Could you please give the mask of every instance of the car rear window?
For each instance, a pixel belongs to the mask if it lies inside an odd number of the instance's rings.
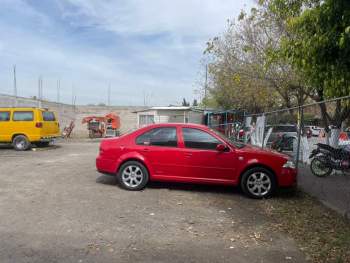
[[[177,147],[177,139],[176,128],[174,127],[167,127],[163,128],[156,128],[144,133],[136,138],[136,144],[141,145],[163,146],[168,147]]]
[[[6,112],[2,111],[4,112],[0,112],[0,121],[3,121],[1,122],[5,121],[9,121],[10,119],[10,112]]]
[[[42,112],[43,120],[46,121],[55,121],[56,119],[54,113],[49,111],[44,111]]]
[[[13,114],[13,121],[32,121],[34,120],[34,116],[33,111],[15,111]]]
[[[297,132],[297,130],[296,126],[275,126],[273,129],[274,132]]]

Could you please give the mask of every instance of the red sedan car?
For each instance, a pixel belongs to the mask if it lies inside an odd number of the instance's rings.
[[[117,138],[104,139],[101,143],[99,155],[96,160],[97,171],[105,174],[116,175],[122,187],[128,190],[140,190],[144,188],[149,180],[154,181],[180,182],[214,184],[239,185],[246,194],[253,198],[262,198],[270,196],[277,187],[286,187],[295,185],[297,172],[293,162],[288,156],[275,152],[261,149],[240,143],[233,142],[229,139],[205,126],[193,124],[154,124]]]

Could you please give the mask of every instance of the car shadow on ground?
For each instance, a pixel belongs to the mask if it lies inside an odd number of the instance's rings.
[[[146,187],[150,189],[166,189],[174,191],[182,191],[201,192],[222,194],[233,195],[243,195],[241,189],[237,186],[212,185],[200,184],[185,183],[171,182],[149,182]],[[279,188],[275,193],[274,197],[280,199],[294,199],[298,197],[298,193],[297,189],[293,188]],[[116,186],[120,187],[119,186],[117,178],[114,176],[104,175],[100,175],[96,180],[97,183]]]

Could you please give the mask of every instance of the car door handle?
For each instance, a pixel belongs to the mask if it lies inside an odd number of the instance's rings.
[[[191,153],[185,153],[185,157],[190,157],[194,154]]]
[[[151,151],[147,148],[143,148],[142,151],[147,152]]]

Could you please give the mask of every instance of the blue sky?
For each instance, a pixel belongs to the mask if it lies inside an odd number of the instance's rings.
[[[0,93],[12,94],[13,81],[12,66],[16,63],[17,70],[18,92],[20,96],[37,96],[37,84],[39,75],[43,77],[44,97],[50,100],[56,100],[56,83],[59,78],[61,82],[61,101],[69,103],[71,99],[73,86],[77,97],[77,103],[81,104],[106,102],[108,86],[111,82],[111,100],[113,105],[144,105],[144,96],[148,105],[164,105],[180,103],[183,97],[189,100],[200,97],[195,92],[201,79],[202,66],[200,62],[206,41],[224,30],[228,19],[236,17],[241,9],[251,8],[253,0],[103,0],[0,0]]]

